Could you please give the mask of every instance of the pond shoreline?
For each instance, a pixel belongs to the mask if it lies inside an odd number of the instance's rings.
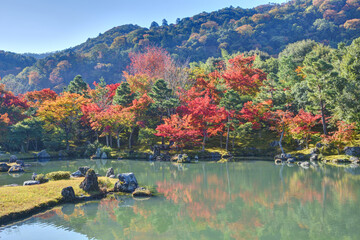
[[[0,204],[2,212],[0,216],[0,227],[22,220],[62,204],[67,203],[61,195],[61,189],[70,186],[74,188],[75,190],[76,199],[70,203],[79,203],[101,199],[112,193],[112,191],[107,191],[104,193],[98,193],[89,195],[79,189],[79,184],[84,178],[79,178],[66,180],[52,181],[45,183],[36,185],[28,186],[0,187],[0,198],[4,200]],[[37,200],[38,196],[47,192],[49,192],[46,199]],[[31,192],[31,196],[26,199],[26,191]],[[100,179],[104,180],[109,178],[101,177]],[[13,203],[18,201],[19,201],[15,207]],[[115,180],[109,180],[114,184]],[[8,208],[12,209],[4,213]]]

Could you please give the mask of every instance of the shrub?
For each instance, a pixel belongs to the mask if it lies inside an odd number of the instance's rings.
[[[51,172],[47,174],[46,173],[46,178],[50,179],[51,180],[57,180],[70,179],[70,172],[66,171],[58,171],[56,172]]]
[[[97,141],[93,142],[95,143],[89,143],[86,147],[84,154],[85,157],[89,157],[95,154],[97,149],[98,148],[102,148],[103,145],[101,144]]]
[[[105,146],[101,148],[101,153],[105,152],[108,158],[111,157],[111,153],[112,149],[113,148]]]
[[[41,183],[45,183],[49,181],[50,180],[46,178],[44,174],[40,174],[36,176],[35,180],[40,182]]]

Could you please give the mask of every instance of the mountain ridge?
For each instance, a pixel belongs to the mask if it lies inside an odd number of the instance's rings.
[[[77,74],[81,74],[88,83],[92,83],[102,77],[110,84],[124,80],[122,74],[129,62],[128,52],[141,50],[144,46],[155,45],[164,48],[177,60],[204,61],[210,57],[220,57],[222,49],[230,53],[243,52],[257,49],[268,53],[273,56],[277,56],[288,44],[305,39],[310,39],[335,47],[341,42],[348,44],[354,39],[360,36],[360,0],[296,0],[281,4],[267,4],[248,9],[230,7],[208,13],[204,12],[193,16],[177,20],[176,24],[166,24],[159,26],[154,23],[149,29],[132,24],[121,25],[110,29],[74,47],[57,52],[24,67],[18,72],[2,75],[1,83],[5,83],[8,89],[18,93],[50,87],[56,91],[61,91]]]

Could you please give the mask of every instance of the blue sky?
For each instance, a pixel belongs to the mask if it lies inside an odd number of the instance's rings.
[[[0,0],[0,50],[10,51],[20,53],[28,52],[39,53],[60,50],[78,45],[90,37],[96,37],[99,33],[103,33],[113,27],[130,23],[139,25],[145,27],[149,27],[152,21],[157,21],[160,25],[164,17],[170,23],[174,23],[177,18],[190,17],[204,11],[209,12],[230,6],[239,6],[243,8],[249,8],[268,3],[270,0],[178,0],[176,1],[156,0],[49,0]],[[277,3],[286,2],[283,0],[272,0]]]

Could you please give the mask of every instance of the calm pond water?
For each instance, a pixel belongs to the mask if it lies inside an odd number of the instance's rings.
[[[304,169],[297,166],[275,166],[272,162],[258,161],[245,161],[223,164],[209,162],[193,164],[177,165],[161,162],[123,161],[103,161],[80,160],[76,161],[56,161],[41,165],[33,163],[31,172],[44,173],[56,170],[65,170],[74,171],[80,166],[88,165],[101,174],[105,174],[107,168],[112,167],[118,172],[134,172],[140,184],[154,186],[161,195],[147,200],[136,200],[130,197],[119,196],[115,198],[79,204],[66,204],[18,223],[0,228],[0,239],[18,240],[65,239],[97,239],[101,240],[130,239],[333,239],[359,239],[360,233],[360,175],[356,175],[356,171],[343,168],[323,167]],[[6,174],[0,175],[0,185],[15,183],[30,178],[31,173],[27,173],[17,178],[13,178]]]

